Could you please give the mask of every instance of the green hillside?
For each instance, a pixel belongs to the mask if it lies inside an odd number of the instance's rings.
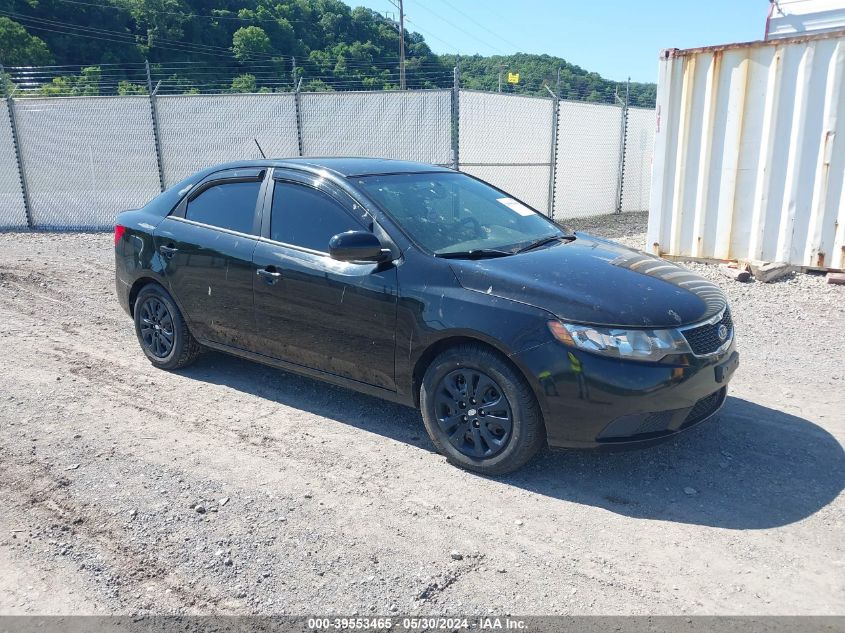
[[[364,7],[352,8],[336,0],[0,0],[0,62],[7,67],[53,66],[35,71],[9,70],[18,94],[122,94],[147,92],[145,60],[149,60],[154,81],[162,93],[286,91],[301,81],[302,90],[362,90],[399,88],[399,35],[396,23]],[[619,84],[552,56],[521,53],[512,56],[460,57],[461,86],[496,91],[500,72],[520,73],[520,84],[503,83],[503,91],[547,95],[544,84],[555,88],[559,68],[562,98],[612,103]],[[451,87],[455,55],[434,55],[421,34],[412,31],[405,34],[407,88]],[[631,84],[631,105],[654,106],[654,84]]]

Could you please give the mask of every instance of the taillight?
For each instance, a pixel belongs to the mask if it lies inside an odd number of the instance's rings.
[[[126,230],[124,226],[120,225],[115,225],[114,230],[114,242],[116,247]]]

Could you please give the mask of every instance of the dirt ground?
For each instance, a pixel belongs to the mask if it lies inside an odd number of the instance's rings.
[[[740,284],[720,276],[712,266],[692,266],[727,289],[732,303],[742,361],[721,417],[660,447],[625,453],[547,452],[521,472],[496,481],[459,471],[434,452],[416,411],[212,352],[204,355],[194,367],[174,373],[159,372],[146,361],[114,296],[112,238],[109,234],[0,233],[0,335],[5,351],[0,374],[0,613],[441,614],[845,614],[845,341],[845,289],[804,274],[773,284]],[[587,227],[641,246],[643,216],[586,223]]]

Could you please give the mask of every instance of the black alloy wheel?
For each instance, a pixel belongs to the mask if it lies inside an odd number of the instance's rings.
[[[435,394],[435,403],[437,422],[452,446],[464,455],[476,459],[490,458],[503,451],[512,435],[513,417],[511,406],[501,387],[489,376],[479,370],[468,368],[461,368],[449,373],[441,379]]]
[[[139,307],[140,313],[140,335],[142,344],[148,352],[157,358],[165,358],[171,353],[174,343],[174,328],[173,317],[164,302],[156,296],[148,296]]]
[[[420,388],[420,408],[426,429],[436,448],[453,464],[484,475],[495,476],[512,472],[528,462],[546,444],[544,423],[537,400],[525,378],[507,357],[483,344],[465,343],[448,348],[433,359],[425,371]]]
[[[156,283],[149,283],[139,290],[133,309],[136,334],[142,350],[150,362],[158,368],[169,370],[185,367],[194,362],[202,350],[201,346],[192,335],[177,305],[163,287]]]

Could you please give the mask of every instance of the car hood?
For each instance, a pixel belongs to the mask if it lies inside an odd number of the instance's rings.
[[[464,288],[528,304],[548,311],[563,320],[598,325],[636,327],[672,327],[694,323],[708,318],[722,311],[726,305],[725,297],[718,287],[677,265],[641,252],[589,234],[577,233],[574,240],[507,257],[478,260],[451,260],[450,264],[459,282]]]

